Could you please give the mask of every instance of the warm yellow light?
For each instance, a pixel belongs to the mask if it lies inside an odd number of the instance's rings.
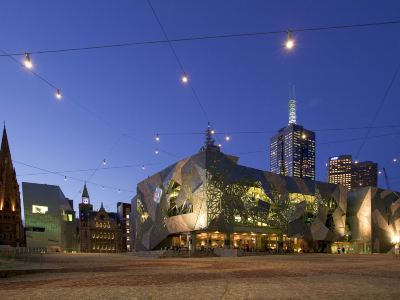
[[[394,244],[396,244],[400,243],[400,235],[398,234],[393,234],[391,242]]]
[[[31,69],[33,68],[33,64],[30,58],[30,57],[29,53],[25,53],[25,57],[24,64],[27,69]]]
[[[292,32],[288,31],[287,36],[287,41],[286,39],[285,45],[286,49],[290,50],[294,48],[295,44],[295,42],[293,38],[291,37],[291,33]]]
[[[62,96],[60,91],[58,88],[55,95],[58,100],[61,100]]]
[[[188,83],[189,79],[187,75],[185,73],[181,78],[181,82],[185,84]]]
[[[303,138],[301,139],[306,139],[307,137],[305,133],[303,133],[301,137]]]

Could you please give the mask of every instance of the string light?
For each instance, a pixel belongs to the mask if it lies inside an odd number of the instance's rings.
[[[118,193],[121,193],[121,191],[122,190],[118,189]]]
[[[291,32],[289,29],[287,32],[287,38],[285,44],[286,49],[290,50],[294,48],[295,44],[295,42],[293,38],[292,37]]]
[[[231,137],[229,136],[225,136],[225,141],[230,141]]]
[[[160,141],[160,137],[158,133],[157,133],[155,137],[155,139],[158,143]]]
[[[182,74],[181,81],[184,85],[185,84],[188,83],[189,79],[189,78],[185,73],[183,76]]]
[[[157,147],[154,152],[155,152],[156,155],[160,154],[159,153],[159,149]]]
[[[105,186],[100,187],[102,188],[102,190],[106,189],[103,187]]]
[[[381,175],[382,173],[382,171],[378,171],[378,174]]]
[[[66,182],[68,180],[66,175],[65,177],[64,175],[64,181]]]
[[[57,89],[57,90],[55,95],[58,100],[61,100],[62,96],[60,90],[61,89]]]
[[[393,158],[393,162],[396,163],[397,162],[397,158]]]
[[[211,134],[215,134],[215,130],[211,130]]]
[[[222,144],[218,144],[218,147],[221,148],[222,146]]]
[[[24,64],[27,69],[31,69],[33,68],[33,64],[30,58],[30,57],[29,53],[25,53],[25,57]]]
[[[105,158],[102,163],[104,167],[105,166],[106,166],[107,163]]]
[[[145,165],[142,165],[141,168],[143,170],[145,170]]]

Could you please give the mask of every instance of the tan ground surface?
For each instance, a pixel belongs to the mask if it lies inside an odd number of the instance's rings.
[[[124,255],[70,254],[46,255],[44,265],[60,267],[60,269],[42,273],[23,275],[7,278],[0,278],[0,299],[147,299],[400,299],[400,261],[388,255],[339,255],[317,254],[233,258],[155,259],[143,258]]]

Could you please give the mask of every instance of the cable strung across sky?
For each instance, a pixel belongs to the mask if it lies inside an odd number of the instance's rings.
[[[109,44],[105,44],[79,47],[74,47],[54,49],[34,50],[21,52],[17,52],[5,54],[0,54],[0,57],[13,56],[23,56],[28,53],[31,54],[49,54],[84,51],[105,49],[112,48],[128,47],[146,45],[163,44],[173,42],[173,43],[184,42],[208,40],[223,39],[245,37],[263,36],[277,34],[284,34],[300,32],[322,31],[335,30],[341,30],[357,28],[378,27],[376,26],[400,25],[400,20],[394,20],[392,21],[373,22],[367,23],[347,24],[328,26],[320,26],[304,28],[294,28],[282,30],[239,33],[214,35],[196,36],[171,39],[141,41]]]

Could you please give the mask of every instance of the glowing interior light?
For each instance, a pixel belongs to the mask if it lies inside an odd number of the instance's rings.
[[[303,138],[301,139],[306,139],[307,137],[305,133],[303,133],[301,137]]]
[[[189,79],[187,75],[185,73],[181,78],[181,82],[185,84],[188,83]]]
[[[226,136],[225,139],[226,141],[230,141],[231,137],[230,139],[230,136]]]
[[[29,53],[25,53],[25,57],[24,64],[27,69],[31,69],[33,68],[33,64],[30,58],[30,57]]]
[[[160,141],[160,137],[158,133],[157,132],[155,139],[158,143]]]
[[[58,88],[55,94],[55,96],[57,100],[61,100],[62,96],[60,91]]]
[[[291,33],[289,30],[287,33],[287,39],[285,43],[285,45],[286,49],[290,50],[294,48],[295,44],[294,40],[291,35]]]

